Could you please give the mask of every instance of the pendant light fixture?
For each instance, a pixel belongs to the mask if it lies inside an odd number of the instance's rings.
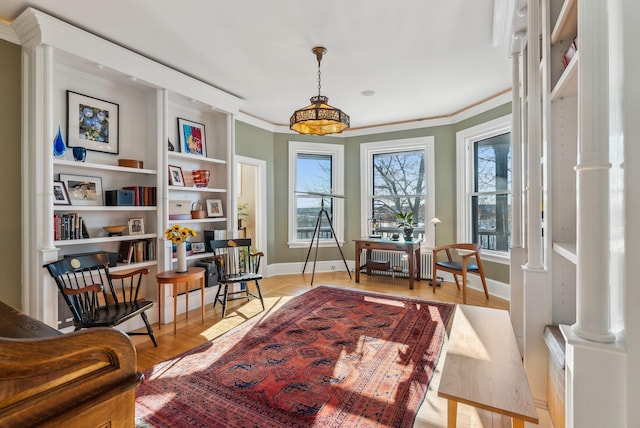
[[[348,115],[339,109],[333,107],[328,104],[328,97],[321,96],[320,92],[321,88],[321,73],[320,66],[323,55],[328,51],[323,47],[313,47],[312,52],[316,55],[318,66],[318,95],[310,98],[311,105],[305,107],[294,112],[290,119],[290,129],[302,134],[325,135],[335,133],[339,133],[350,127],[350,119]]]

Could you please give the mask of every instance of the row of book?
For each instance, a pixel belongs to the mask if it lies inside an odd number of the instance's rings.
[[[65,240],[86,239],[90,237],[83,218],[79,216],[77,212],[76,213],[54,214],[54,240]]]
[[[122,188],[125,190],[129,190],[133,191],[134,195],[134,202],[135,206],[157,206],[157,187],[153,186],[127,186]]]
[[[145,240],[129,241],[121,241],[118,253],[118,263],[123,263],[127,264],[152,260],[156,258],[154,241],[150,239]]]

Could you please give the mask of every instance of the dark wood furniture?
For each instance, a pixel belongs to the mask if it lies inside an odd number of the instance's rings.
[[[463,305],[457,305],[437,395],[448,400],[448,428],[456,428],[457,410],[458,402],[512,417],[513,428],[524,428],[524,421],[538,424],[538,418],[508,312],[503,310]]]
[[[228,240],[214,240],[210,241],[219,278],[219,285],[214,302],[214,307],[219,302],[222,306],[222,318],[226,316],[227,303],[230,296],[241,295],[232,300],[242,298],[256,298],[260,300],[263,310],[265,309],[259,281],[263,278],[259,271],[261,259],[264,254],[260,252],[254,252],[251,247],[251,239],[230,239]],[[254,282],[257,294],[250,293],[248,286],[249,282]],[[229,287],[238,287],[230,291]]]
[[[63,298],[73,315],[75,329],[102,327],[114,327],[136,316],[141,316],[148,332],[129,332],[130,335],[149,335],[154,345],[158,345],[152,328],[145,313],[149,309],[153,306],[153,302],[140,297],[140,288],[142,281],[142,276],[150,272],[148,268],[143,268],[121,272],[109,272],[109,256],[105,253],[98,253],[89,255],[67,258],[44,265],[54,279]]]
[[[190,287],[189,283],[193,281],[198,281],[199,287],[201,291],[201,316],[203,324],[205,319],[205,300],[204,296],[205,282],[204,277],[206,269],[202,267],[188,267],[187,272],[179,272],[172,270],[159,273],[156,275],[158,286],[159,328],[161,328],[163,307],[162,304],[163,284],[172,284],[173,300],[173,313],[174,335],[176,334],[177,324],[177,308],[178,286],[181,283],[185,285],[185,315],[188,320],[188,303]]]
[[[0,302],[0,426],[5,427],[133,427],[135,415],[135,389],[141,382],[142,374],[137,371],[136,354],[134,346],[125,334],[110,328],[96,328],[67,334],[63,334],[7,305]]]
[[[414,278],[419,281],[420,277],[421,265],[420,251],[421,240],[406,241],[402,239],[395,241],[387,239],[382,239],[362,238],[355,241],[355,249],[356,267],[355,280],[357,284],[360,279],[360,270],[367,267],[367,263],[359,267],[360,260],[360,256],[363,250],[366,250],[366,261],[371,260],[371,250],[386,250],[403,252],[407,254],[408,263],[408,275],[409,289],[413,289],[413,282]],[[370,268],[367,271],[369,274]]]
[[[480,257],[481,245],[472,243],[457,243],[446,245],[433,249],[432,264],[433,262],[432,273],[433,278],[437,278],[436,271],[440,270],[448,272],[453,275],[458,290],[460,290],[460,284],[457,276],[462,276],[463,303],[466,304],[467,273],[471,272],[479,275],[483,286],[486,299],[489,299],[489,296],[484,273],[482,262]],[[438,261],[438,257],[440,252],[445,252],[447,259],[444,261]],[[475,264],[471,263],[470,259],[475,259]],[[432,287],[434,294],[437,287]]]

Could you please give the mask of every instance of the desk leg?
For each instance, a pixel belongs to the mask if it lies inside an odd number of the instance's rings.
[[[158,322],[158,328],[160,331],[162,324],[162,292],[164,288],[163,287],[163,283],[158,282],[158,309],[159,313]]]
[[[186,302],[185,311],[185,319],[188,320],[189,302],[189,282],[186,282],[184,283],[185,287],[185,304]]]
[[[409,281],[409,288],[410,290],[414,289],[413,284],[415,274],[415,270],[414,255],[412,250],[408,250],[410,251],[407,251],[408,260],[408,267],[409,273],[408,277]]]
[[[419,281],[421,280],[421,251],[419,245],[418,247],[415,251],[416,269],[416,280]]]
[[[201,313],[202,323],[204,323],[205,319],[205,285],[204,276],[202,276],[200,280],[201,298]]]
[[[176,335],[177,327],[177,305],[178,285],[175,281],[173,284],[173,306],[174,326],[174,335]]]
[[[356,242],[355,251],[355,263],[356,267],[355,272],[355,282],[358,283],[360,282],[360,258],[361,248]]]
[[[525,420],[514,417],[512,419],[512,428],[524,428],[524,421]]]
[[[448,417],[447,427],[450,428],[456,428],[457,422],[457,403],[455,400],[449,399],[448,402]]]

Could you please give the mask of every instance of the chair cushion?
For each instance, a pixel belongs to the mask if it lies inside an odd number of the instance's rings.
[[[436,265],[443,267],[443,268],[455,270],[462,271],[462,263],[460,262],[449,262],[443,261],[445,262],[436,262]],[[467,271],[477,271],[479,267],[475,264],[468,264],[467,267]]]

